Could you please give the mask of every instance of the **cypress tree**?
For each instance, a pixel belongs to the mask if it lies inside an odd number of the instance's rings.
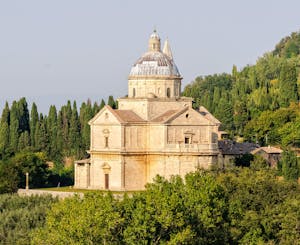
[[[297,82],[297,77],[296,66],[291,62],[285,62],[282,67],[280,72],[279,91],[280,91],[279,96],[279,102],[280,106],[286,107],[289,106],[290,102],[294,101],[295,103],[298,99]]]
[[[221,91],[219,87],[215,87],[214,89],[213,98],[212,107],[214,107],[210,109],[212,109],[212,113],[214,113],[217,109],[218,106],[220,102],[221,95]]]
[[[100,108],[96,102],[94,102],[93,109],[93,115],[95,115],[99,112]]]
[[[35,137],[36,147],[37,145],[36,150],[46,152],[48,152],[48,148],[47,148],[49,144],[49,141],[46,128],[46,121],[43,116],[44,115],[40,114],[40,119],[36,126]]]
[[[99,108],[100,111],[105,105],[105,102],[102,98]]]
[[[70,149],[71,149],[69,137],[70,122],[72,113],[71,103],[69,100],[66,105],[61,108],[60,115],[61,119],[60,117],[61,128],[62,132],[61,133],[63,141],[62,144],[63,144],[62,146],[64,154],[65,155],[69,155],[70,153]]]
[[[90,103],[84,104],[86,103],[82,103],[82,105],[80,109],[80,120],[81,128],[82,146],[82,150],[86,150],[89,149],[90,143],[90,127],[88,124],[89,121],[93,116],[92,108]]]
[[[80,152],[81,142],[80,131],[80,127],[78,115],[77,106],[75,100],[73,103],[73,107],[71,115],[70,125],[69,134],[69,141],[71,148],[71,154],[76,156],[77,157],[81,156],[80,155],[79,150]]]
[[[216,108],[215,113],[215,117],[221,121],[222,122],[221,127],[221,129],[228,130],[232,130],[233,126],[233,112],[232,105],[223,97],[222,97],[219,102],[219,106]]]
[[[67,105],[65,108],[66,109],[65,113],[66,111],[66,116],[68,121],[70,121],[72,114],[72,109],[71,102],[72,101],[68,100]]]
[[[282,157],[280,161],[279,168],[281,168],[282,174],[287,180],[297,180],[300,175],[300,165],[298,164],[297,157],[295,153],[291,151],[284,151],[282,155]]]
[[[30,130],[29,121],[29,116],[28,105],[25,98],[24,97],[20,99],[17,104],[18,111],[19,127],[20,132],[28,131]]]
[[[10,119],[9,136],[9,140],[11,149],[13,152],[17,152],[18,147],[19,131],[19,126],[18,113],[17,102],[15,101],[13,101],[10,113]]]
[[[57,135],[56,144],[58,155],[54,158],[59,159],[63,154],[64,145],[63,130],[62,113],[62,111],[60,110],[57,115]]]
[[[30,134],[31,146],[34,148],[36,148],[35,137],[36,126],[39,120],[39,117],[37,107],[35,103],[32,104],[32,105],[30,117]]]
[[[236,102],[233,109],[234,109],[234,114],[233,119],[236,130],[238,134],[241,134],[247,121],[248,115],[246,103],[242,100],[238,101],[236,101]]]
[[[0,155],[1,159],[4,158],[5,154],[8,150],[9,144],[9,127],[7,123],[8,122],[1,122],[0,125]]]
[[[2,114],[0,122],[0,155],[2,159],[8,150],[9,144],[9,133],[10,115],[10,111],[9,107],[8,102],[6,102]]]
[[[49,149],[48,147],[49,152],[48,153],[51,158],[56,158],[59,154],[59,150],[57,142],[58,137],[57,128],[58,128],[57,121],[57,111],[55,106],[53,105],[51,105],[49,111],[49,113],[47,119],[47,129],[49,140]]]
[[[1,122],[2,123],[6,122],[9,126],[10,124],[10,111],[9,106],[7,101],[6,100],[5,106],[2,112],[1,119],[0,123]]]
[[[116,104],[114,100],[113,96],[110,95],[108,99],[108,103],[107,103],[111,108],[116,109]]]

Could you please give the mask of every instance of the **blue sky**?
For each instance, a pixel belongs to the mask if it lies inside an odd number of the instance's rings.
[[[78,106],[89,97],[95,102],[112,95],[116,98],[127,94],[127,78],[131,66],[147,49],[148,39],[155,25],[162,40],[169,39],[175,61],[183,77],[183,87],[197,76],[231,71],[234,64],[241,68],[248,64],[254,64],[258,57],[271,50],[280,39],[294,31],[300,31],[300,19],[299,15],[300,1],[296,0],[278,1],[280,0],[250,1],[239,0],[216,1],[188,0],[184,1],[174,0],[153,1],[131,0],[112,0],[108,1],[92,0],[18,0],[0,0],[0,109],[7,100],[11,102],[25,96],[30,104],[33,100],[37,103],[39,111],[47,113],[50,105],[54,104],[59,107],[68,100],[77,100]]]

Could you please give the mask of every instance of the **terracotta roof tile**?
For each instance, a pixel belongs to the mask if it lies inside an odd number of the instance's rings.
[[[177,112],[179,111],[177,110],[170,110],[166,111],[166,112],[151,120],[151,122],[162,122],[164,121],[170,117]]]
[[[135,113],[133,111],[129,110],[114,110],[114,111],[123,121],[128,122],[143,122],[146,120],[144,120]]]
[[[256,154],[258,152],[262,150],[263,151],[264,151],[269,154],[281,154],[283,151],[279,148],[274,147],[270,146],[266,146],[268,147],[261,147],[256,149],[251,152],[252,154]]]

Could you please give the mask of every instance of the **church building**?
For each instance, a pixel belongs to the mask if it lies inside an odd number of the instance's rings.
[[[91,158],[75,162],[75,188],[105,189],[114,190],[143,190],[146,183],[152,182],[156,175],[168,178],[173,175],[178,175],[182,176],[199,168],[208,168],[217,164],[218,156],[218,130],[220,123],[213,115],[202,106],[196,110],[192,108],[192,98],[181,97],[181,82],[182,78],[175,64],[168,40],[166,40],[162,51],[161,48],[161,39],[155,30],[150,37],[148,45],[148,51],[141,56],[132,67],[128,79],[128,96],[118,99],[118,109],[113,109],[107,105],[89,122],[91,129],[91,137],[89,153]]]

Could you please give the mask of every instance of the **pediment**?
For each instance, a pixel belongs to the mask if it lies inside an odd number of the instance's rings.
[[[107,105],[101,109],[89,122],[89,125],[93,125],[114,124],[119,124],[123,122],[110,106]]]
[[[186,110],[182,110],[181,112],[177,114],[173,117],[169,119],[167,123],[171,124],[172,125],[194,125],[192,126],[199,125],[214,125],[211,120],[208,119],[203,115],[197,111],[191,108],[190,108]]]

